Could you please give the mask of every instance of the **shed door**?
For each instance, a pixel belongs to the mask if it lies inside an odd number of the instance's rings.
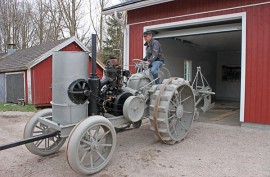
[[[22,73],[19,73],[15,74],[7,74],[6,77],[6,86],[7,94],[6,101],[8,102],[12,102],[16,103],[18,99],[25,99],[24,96],[24,74]]]
[[[5,102],[5,75],[4,74],[0,74],[0,102]]]

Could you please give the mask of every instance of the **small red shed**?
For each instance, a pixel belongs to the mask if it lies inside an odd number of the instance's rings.
[[[32,104],[36,106],[50,106],[50,102],[52,99],[52,92],[51,88],[52,82],[52,53],[55,51],[88,51],[87,47],[82,44],[76,37],[71,37],[71,38],[50,42],[43,43],[43,44],[26,49],[15,51],[14,53],[3,56],[0,60],[0,76],[3,76],[3,82],[4,83],[0,84],[1,89],[5,90],[4,95],[0,101],[3,102],[15,102],[19,99],[24,99],[27,104]],[[103,75],[103,64],[97,60],[97,75],[101,78]],[[89,75],[91,72],[91,61],[89,62]],[[89,59],[91,60],[91,58],[89,55]]]
[[[143,41],[142,34],[144,30],[154,30],[159,33],[154,37],[160,41],[164,53],[166,66],[171,71],[173,76],[184,77],[188,75],[195,76],[196,66],[201,66],[204,74],[216,93],[216,100],[235,101],[239,103],[240,113],[240,122],[264,124],[270,124],[270,92],[269,94],[270,84],[269,78],[270,54],[268,51],[270,44],[270,0],[228,0],[224,1],[210,0],[159,0],[155,1],[147,0],[132,0],[103,10],[104,15],[127,10],[128,20],[125,30],[125,48],[124,53],[125,59],[124,64],[128,66],[133,58],[143,58],[144,54]],[[185,67],[190,67],[190,73],[186,73]]]

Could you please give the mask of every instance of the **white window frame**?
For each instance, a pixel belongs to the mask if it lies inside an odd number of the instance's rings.
[[[190,81],[191,83],[192,79],[192,60],[184,60],[184,79]]]

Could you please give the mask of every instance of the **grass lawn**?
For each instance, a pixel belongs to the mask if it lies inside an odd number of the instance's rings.
[[[22,106],[17,104],[11,103],[4,103],[0,102],[0,112],[10,111],[14,111],[29,112],[35,112],[38,110],[32,105],[28,105]]]

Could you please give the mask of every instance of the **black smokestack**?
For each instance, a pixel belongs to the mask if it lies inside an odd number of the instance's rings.
[[[91,74],[96,76],[96,34],[92,34],[92,73]]]
[[[90,89],[90,95],[88,99],[89,100],[88,111],[88,116],[97,115],[99,114],[98,103],[99,94],[100,90],[100,81],[96,73],[96,34],[92,34],[92,58],[91,56],[92,64],[92,72],[89,78],[88,77],[88,82]]]

